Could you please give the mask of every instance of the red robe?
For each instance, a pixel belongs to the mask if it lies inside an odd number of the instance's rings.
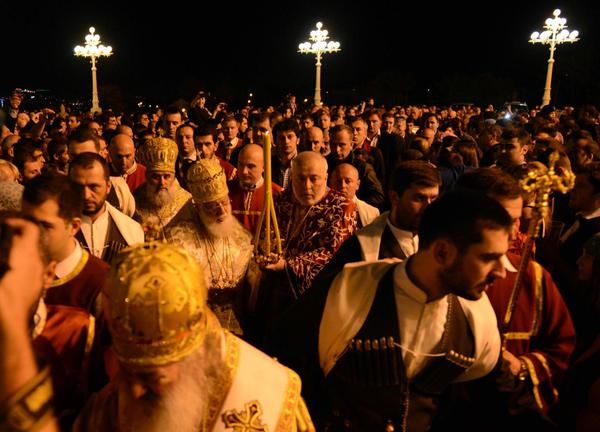
[[[254,236],[262,209],[264,202],[264,190],[265,192],[264,181],[260,186],[253,190],[248,191],[242,188],[238,180],[234,179],[228,183],[229,195],[231,201],[233,213],[240,223]],[[271,188],[274,199],[278,196],[282,189],[279,185],[273,183]]]
[[[357,225],[357,214],[354,203],[348,200],[340,192],[330,189],[321,201],[311,207],[300,221],[293,221],[294,207],[298,207],[290,187],[281,193],[276,201],[276,211],[284,249],[283,253],[287,271],[294,293],[298,297],[310,288],[315,277],[329,261],[344,241],[355,232]]]
[[[508,327],[503,335],[506,349],[523,361],[527,367],[533,386],[533,392],[538,408],[545,411],[557,400],[556,381],[566,370],[575,344],[575,332],[568,310],[560,294],[549,273],[534,261],[530,261],[522,282],[518,300]],[[486,293],[496,313],[500,330],[505,320],[517,273],[507,271],[506,279],[497,279]],[[511,253],[507,254],[514,267],[518,269],[521,257]]]
[[[102,361],[102,355],[96,355],[99,346],[96,328],[96,321],[92,315],[80,308],[61,305],[47,305],[46,323],[41,334],[33,340],[33,346],[37,357],[43,359],[49,364],[53,381],[55,412],[64,427],[75,419],[77,413],[83,406],[91,384],[96,387],[104,383],[91,383],[90,376],[105,376],[101,371],[97,370]]]
[[[81,308],[91,313],[95,311],[95,301],[103,286],[108,272],[109,267],[107,263],[83,250],[82,258],[73,271],[68,275],[62,278],[55,280],[45,294],[45,302],[50,305],[54,304],[72,306]]]
[[[226,178],[227,181],[233,180],[237,174],[237,170],[233,165],[219,157],[217,157],[221,166],[224,171]]]
[[[146,180],[146,166],[137,163],[137,167],[135,171],[131,174],[126,176],[126,182],[132,194],[140,185],[142,185]]]

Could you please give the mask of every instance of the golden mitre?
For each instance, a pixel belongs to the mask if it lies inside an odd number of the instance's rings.
[[[141,145],[137,151],[138,158],[141,163],[146,166],[147,170],[155,172],[168,172],[175,173],[175,167],[178,155],[178,148],[176,143],[172,139],[161,137],[157,137],[146,141]]]
[[[187,173],[187,183],[194,200],[199,203],[204,203],[218,200],[228,196],[229,192],[225,174],[218,160],[216,159],[200,159],[190,167]]]
[[[158,366],[181,360],[196,350],[203,340],[207,331],[207,289],[202,270],[195,260],[183,249],[161,242],[152,242],[124,249],[111,268],[103,293],[114,350],[120,361],[126,364],[137,366]]]

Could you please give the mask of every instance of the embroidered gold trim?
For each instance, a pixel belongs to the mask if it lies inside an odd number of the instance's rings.
[[[80,274],[83,269],[87,263],[89,259],[89,254],[86,250],[82,248],[82,256],[80,260],[72,272],[61,278],[54,280],[51,285],[50,288],[62,285],[70,281]]]
[[[504,334],[506,339],[512,339],[527,340],[538,333],[541,323],[540,316],[542,315],[544,291],[543,286],[543,269],[537,262],[531,261],[533,265],[535,274],[535,306],[533,312],[532,329],[528,332],[508,332]],[[511,306],[517,301],[515,294],[516,290],[513,289],[507,308],[504,320],[504,326],[511,322],[512,315],[511,313],[515,308]]]
[[[86,356],[90,354],[93,345],[95,334],[95,320],[94,316],[90,314],[89,317],[89,322],[87,334],[86,339],[85,354]]]
[[[226,428],[232,428],[234,432],[268,432],[268,427],[264,425],[260,417],[263,411],[259,401],[254,400],[245,404],[244,409],[237,411],[234,409],[229,410],[222,414],[222,420]]]
[[[247,215],[259,216],[261,213],[260,211],[244,210],[232,210],[233,215],[234,214]]]
[[[224,365],[224,369],[219,377],[212,387],[212,391],[207,404],[207,419],[205,424],[209,427],[205,430],[213,430],[218,417],[234,379],[237,369],[239,360],[240,344],[239,339],[224,329],[226,340],[226,352]],[[212,314],[210,319],[216,319]]]
[[[169,204],[158,208],[152,204],[147,196],[146,185],[139,186],[143,189],[144,194],[139,202],[137,211],[142,219],[142,223],[153,216],[158,217],[161,228],[163,228],[168,225],[173,218],[178,214],[191,198],[191,194],[184,189],[177,183],[175,186],[176,189],[174,195],[173,201]]]
[[[308,410],[304,401],[302,397],[300,397],[299,401],[296,408],[296,423],[298,432],[315,432],[315,428],[310,417]]]
[[[536,352],[530,353],[537,358],[540,362],[545,370],[547,374],[549,379],[548,381],[551,388],[554,396],[558,398],[559,393],[555,387],[553,386],[551,378],[552,378],[552,373],[546,358],[542,353]]]
[[[504,334],[505,341],[506,340],[528,340],[531,338],[531,334],[528,332],[509,332]]]
[[[0,429],[4,431],[35,431],[40,429],[53,415],[53,406],[52,402],[53,394],[53,389],[50,368],[47,367],[30,379],[13,395],[4,403],[0,413]]]
[[[534,315],[531,333],[533,336],[538,334],[541,323],[540,317],[542,314],[544,293],[543,276],[543,270],[540,264],[533,262],[535,271],[536,281],[535,299],[536,303],[536,307],[534,311]]]
[[[295,420],[296,409],[300,395],[301,383],[299,376],[293,370],[287,369],[288,379],[288,384],[282,407],[280,413],[275,432],[283,432],[293,430],[292,425]]]
[[[544,409],[544,405],[540,394],[539,385],[539,380],[534,365],[530,359],[524,356],[518,358],[520,358],[526,365],[533,384],[533,391],[535,399],[537,404],[540,409]]]

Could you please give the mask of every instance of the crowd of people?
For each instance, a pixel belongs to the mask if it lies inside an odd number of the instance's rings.
[[[223,101],[210,111],[205,92],[199,92],[188,105],[130,112],[78,113],[58,106],[29,111],[16,90],[0,120],[0,430],[150,431],[154,430],[335,431],[428,431],[454,427],[473,431],[533,428],[542,431],[595,431],[600,423],[600,145],[600,112],[593,106],[536,109],[514,112],[471,106],[377,106],[372,99],[355,106],[300,106],[291,95],[279,107],[231,109]],[[266,237],[276,235],[259,222],[271,194],[282,248],[264,251]],[[562,180],[568,194],[523,189],[523,179],[551,178]],[[264,179],[266,162],[273,182]],[[265,161],[265,144],[273,156]]]

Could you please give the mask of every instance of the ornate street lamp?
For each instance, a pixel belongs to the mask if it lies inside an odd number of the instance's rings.
[[[76,46],[74,49],[75,56],[82,57],[88,57],[91,59],[92,71],[92,113],[101,112],[99,105],[98,92],[97,93],[96,63],[96,59],[103,56],[109,57],[108,56],[112,55],[112,46],[105,46],[100,43],[100,35],[95,33],[95,27],[89,27],[89,34],[85,36],[85,46]]]
[[[340,51],[340,42],[331,41],[327,42],[328,37],[328,31],[322,28],[323,24],[319,21],[316,25],[317,29],[310,32],[310,42],[306,42],[299,44],[298,48],[299,48],[298,52],[305,54],[316,54],[316,83],[314,100],[314,104],[321,105],[321,91],[320,84],[321,62],[321,56],[325,53],[331,53]]]
[[[529,42],[546,44],[550,45],[550,56],[548,62],[548,66],[543,98],[542,102],[542,106],[549,105],[551,97],[551,83],[554,60],[554,52],[557,45],[568,42],[571,43],[578,41],[579,32],[576,30],[569,32],[566,25],[566,18],[560,17],[561,12],[559,8],[553,11],[554,18],[545,19],[544,31],[540,33],[536,31],[532,33]]]

